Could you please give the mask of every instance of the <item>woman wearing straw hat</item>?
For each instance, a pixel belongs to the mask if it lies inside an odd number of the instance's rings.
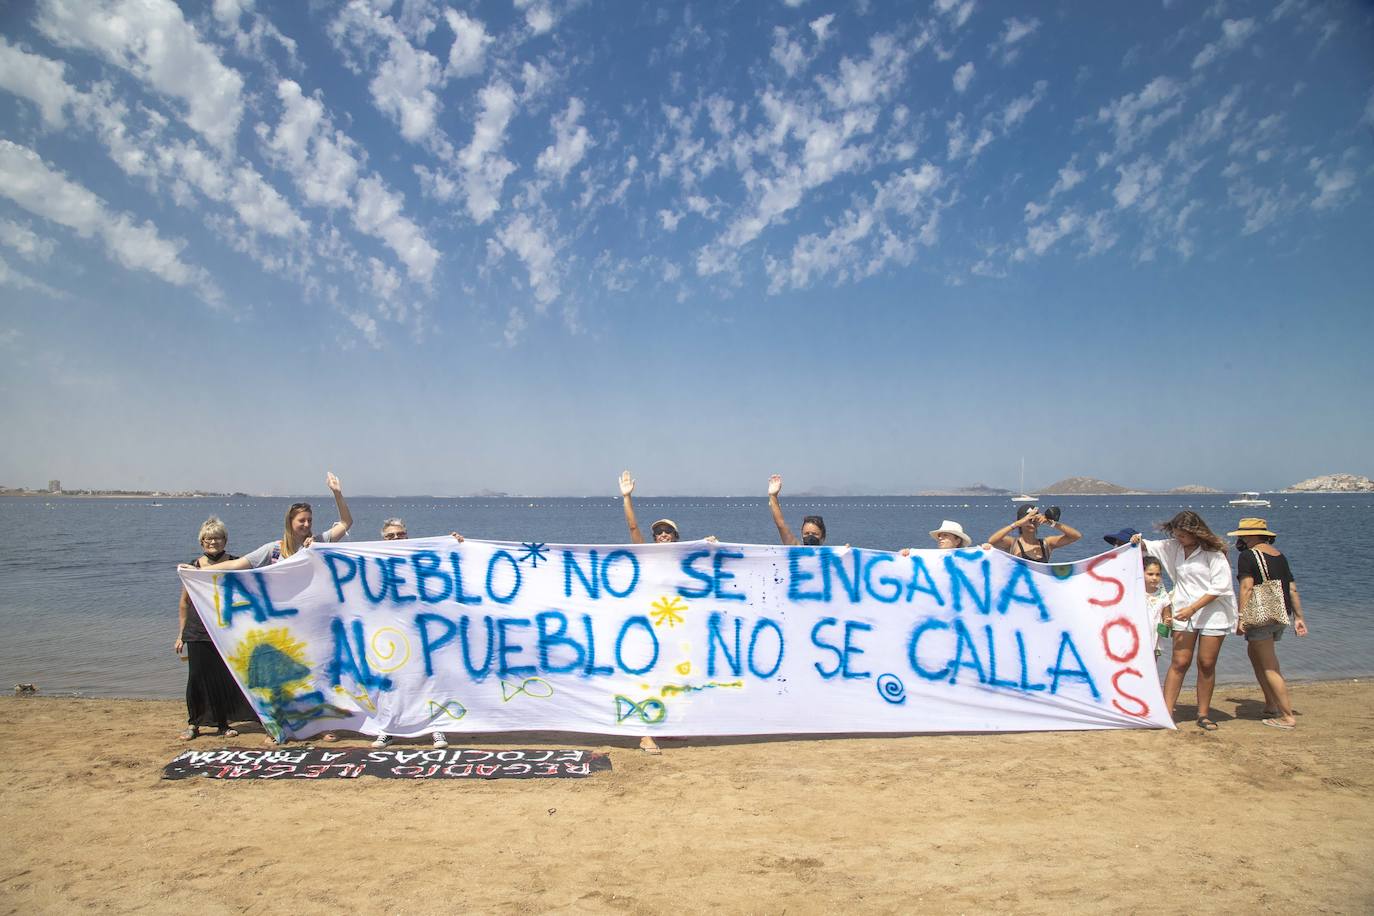
[[[1285,606],[1297,636],[1305,637],[1308,633],[1297,588],[1286,557],[1273,546],[1277,534],[1269,529],[1264,518],[1243,518],[1237,530],[1229,532],[1228,536],[1237,538],[1236,546],[1239,553],[1237,576],[1240,586],[1239,608],[1246,608],[1257,585],[1268,580],[1281,581]],[[1242,622],[1236,629],[1245,636],[1248,654],[1259,685],[1264,693],[1266,715],[1261,724],[1290,731],[1296,724],[1286,683],[1281,673],[1275,647],[1287,626],[1283,623],[1246,627]]]
[[[972,546],[973,540],[965,531],[960,523],[944,519],[938,528],[929,532],[931,538],[937,542],[937,549],[945,550],[952,549],[965,549]],[[905,548],[899,553],[903,556],[909,556],[913,548]],[[989,549],[991,545],[983,543],[982,548]]]

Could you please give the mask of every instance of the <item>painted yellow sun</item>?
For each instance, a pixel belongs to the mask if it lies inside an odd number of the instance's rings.
[[[264,661],[276,661],[269,666],[276,670],[279,684],[302,679],[310,675],[310,665],[307,660],[305,643],[295,639],[287,627],[271,629],[255,629],[247,632],[226,660],[233,669],[252,690],[260,686],[254,682],[260,679],[260,670],[264,665]]]

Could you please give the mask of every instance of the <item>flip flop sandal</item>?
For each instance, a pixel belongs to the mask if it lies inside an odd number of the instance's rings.
[[[1218,730],[1218,726],[1216,722],[1209,717],[1200,717],[1197,721],[1197,726],[1203,730],[1209,732]]]
[[[178,735],[179,740],[188,741],[196,739],[199,735],[198,727],[194,726],[189,726]]]
[[[1285,724],[1275,719],[1268,718],[1262,719],[1261,724],[1272,728],[1284,730],[1294,730],[1296,726],[1294,725]]]
[[[236,729],[230,728],[222,728],[217,730],[216,737],[220,737],[229,738],[238,737],[240,733]]]

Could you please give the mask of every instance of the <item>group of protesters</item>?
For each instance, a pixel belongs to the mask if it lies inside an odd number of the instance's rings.
[[[1134,543],[1142,548],[1147,607],[1158,618],[1160,633],[1172,639],[1171,659],[1162,691],[1172,715],[1187,672],[1197,663],[1197,726],[1211,732],[1219,727],[1210,714],[1217,662],[1224,639],[1232,633],[1244,635],[1251,664],[1265,700],[1263,725],[1290,731],[1297,724],[1275,649],[1291,621],[1296,636],[1308,635],[1299,592],[1286,558],[1274,545],[1277,536],[1261,518],[1246,518],[1228,536],[1236,539],[1239,600],[1234,589],[1226,544],[1195,511],[1187,510],[1158,526],[1165,538],[1151,541],[1129,527],[1103,537],[1114,548]],[[180,738],[194,740],[202,727],[214,727],[221,738],[239,735],[230,722],[257,719],[217,650],[184,588],[180,597],[178,635],[173,649],[189,662],[186,695],[189,723]],[[228,536],[224,523],[212,515],[199,529],[200,556],[186,566],[202,569],[241,570],[271,565],[317,543],[333,543],[345,538],[354,523],[337,476],[328,472],[326,480],[338,513],[338,522],[316,533],[312,506],[305,502],[294,502],[286,511],[282,536],[240,557],[227,552]],[[1062,520],[1059,507],[1020,506],[1013,521],[989,535],[978,547],[999,550],[1032,562],[1048,563],[1054,551],[1079,541],[1083,534]],[[797,535],[787,523],[779,501],[783,480],[775,473],[768,481],[768,506],[783,546],[824,546],[828,533],[821,515],[804,516]],[[1246,627],[1238,610],[1258,599],[1257,588],[1269,582],[1280,582],[1284,612],[1278,622]],[[975,542],[959,522],[946,519],[929,534],[938,549],[970,549]],[[633,507],[634,477],[625,470],[618,481],[631,543],[646,543]],[[674,543],[682,537],[676,522],[662,517],[648,527],[654,543]],[[381,538],[391,541],[410,537],[403,519],[387,518],[380,527]],[[447,748],[447,736],[441,731],[432,732],[434,747]],[[643,737],[641,749],[658,754],[653,738]],[[374,747],[385,747],[391,739],[383,733],[373,741]],[[1165,589],[1162,573],[1166,572],[1174,588]],[[334,741],[338,736],[326,732],[323,740]],[[1054,533],[1041,537],[1042,527]]]

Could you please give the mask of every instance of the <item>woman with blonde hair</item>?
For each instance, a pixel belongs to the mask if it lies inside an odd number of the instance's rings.
[[[342,493],[340,480],[330,471],[326,478],[328,486],[334,497],[340,520],[326,530],[318,534],[313,531],[313,510],[308,502],[293,503],[286,511],[283,537],[278,541],[271,541],[242,557],[211,565],[205,568],[220,569],[250,569],[272,564],[285,559],[316,542],[327,543],[341,541],[352,526],[352,517]]]
[[[218,737],[236,737],[239,733],[229,725],[233,721],[253,721],[256,715],[229,671],[183,586],[180,597],[178,636],[174,643],[174,651],[188,662],[186,697],[188,716],[186,729],[179,735],[181,740],[189,741],[198,737],[200,727],[214,725]],[[199,539],[203,554],[188,565],[200,568],[236,558],[227,553],[227,530],[219,518],[211,516],[200,526]]]
[[[1146,540],[1139,534],[1133,535],[1130,542],[1140,544],[1148,555],[1158,558],[1174,584],[1169,619],[1173,647],[1171,661],[1163,689],[1164,700],[1172,715],[1185,677],[1197,654],[1197,725],[1205,731],[1215,731],[1218,725],[1210,716],[1210,705],[1215,686],[1215,667],[1225,637],[1237,627],[1237,610],[1226,545],[1196,512],[1186,509],[1158,527],[1169,538],[1155,541]]]
[[[326,482],[333,496],[340,520],[324,531],[316,534],[313,529],[313,510],[308,502],[293,503],[286,511],[283,537],[278,541],[268,542],[245,556],[207,565],[200,568],[231,570],[240,570],[267,566],[288,558],[316,542],[330,543],[342,540],[352,526],[352,517],[342,493],[340,481],[332,472],[327,472]],[[333,732],[327,732],[321,738],[328,742],[336,741],[338,736]]]

